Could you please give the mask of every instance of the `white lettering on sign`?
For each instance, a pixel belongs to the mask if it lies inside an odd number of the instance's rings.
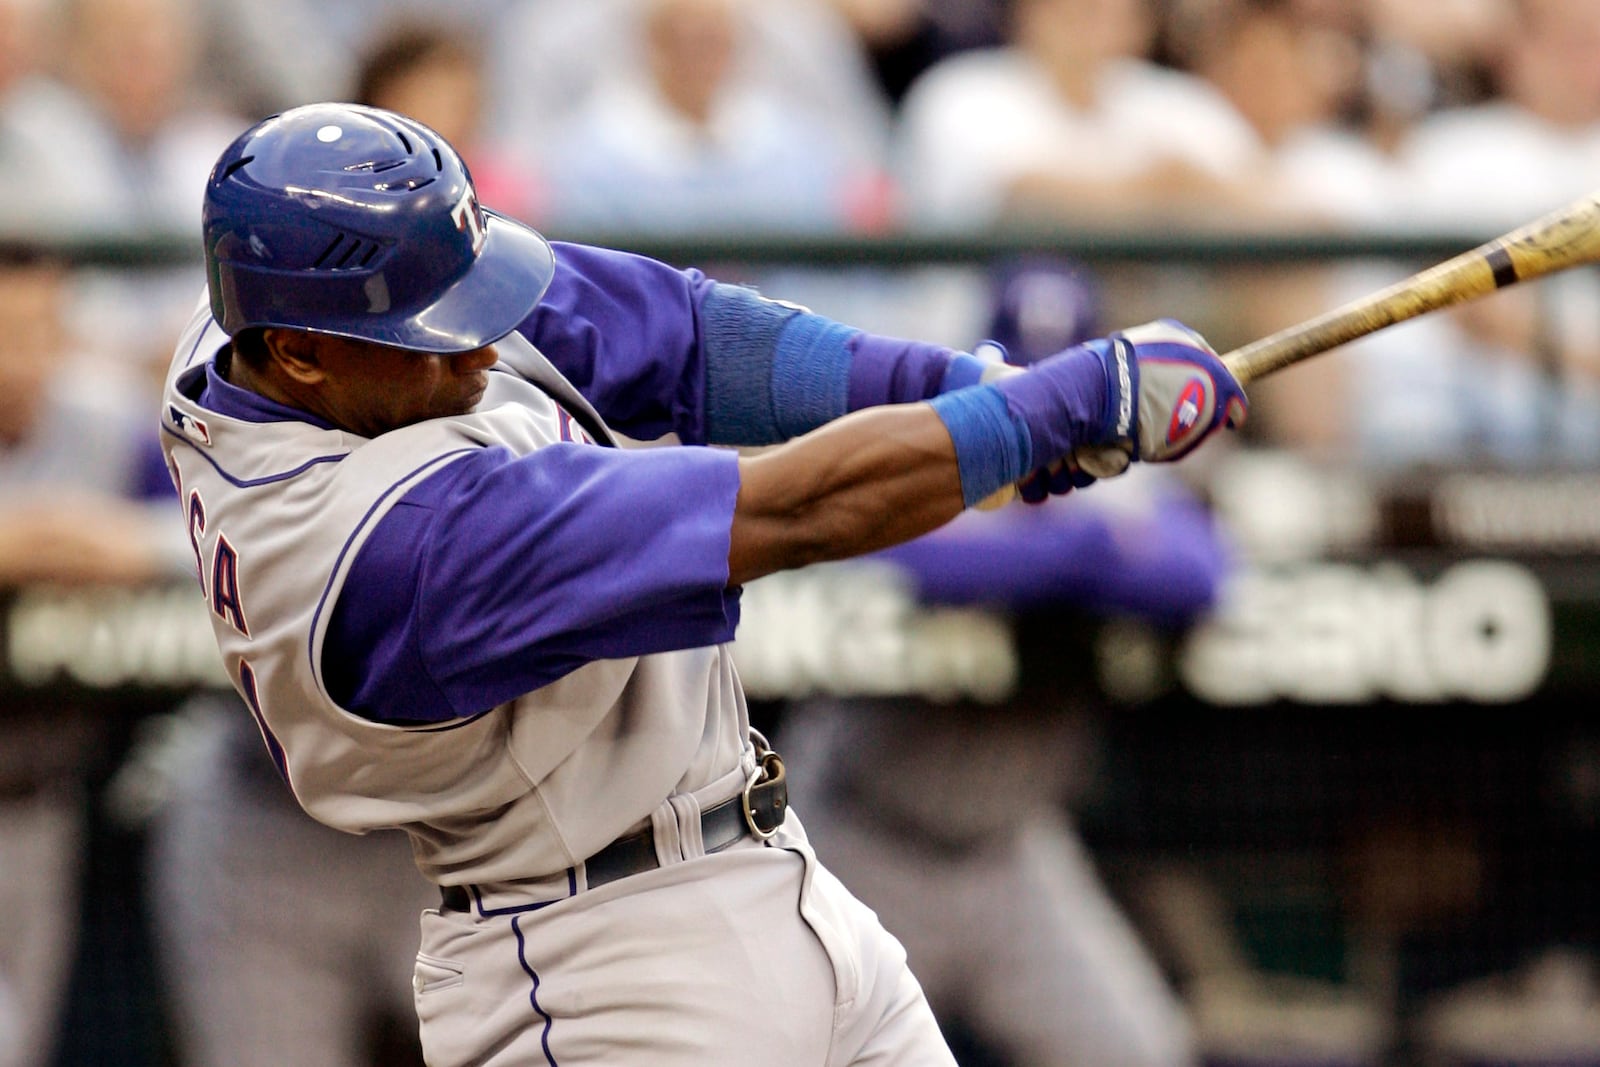
[[[1455,564],[1428,585],[1392,563],[1370,567],[1330,564],[1245,572],[1231,583],[1219,609],[1189,635],[1180,654],[1179,675],[1186,688],[1203,699],[1223,705],[1257,704],[1279,699],[1319,704],[1372,702],[1384,698],[1410,702],[1461,700],[1486,703],[1512,702],[1531,696],[1549,672],[1553,635],[1550,607],[1543,586],[1527,568],[1510,562],[1478,561]]]
[[[734,647],[735,662],[747,693],[755,699],[778,699],[820,694],[844,696],[899,695],[946,701],[963,698],[995,703],[1011,695],[1017,684],[1018,660],[1009,622],[983,610],[920,607],[896,568],[869,560],[777,573],[746,585],[741,600],[741,621]]]
[[[1514,549],[1541,551],[1591,552],[1600,546],[1600,480],[1590,474],[1523,476],[1458,475],[1443,479],[1431,498],[1433,517],[1442,537],[1450,543],[1471,546],[1479,550]]]
[[[12,675],[24,685],[43,686],[64,678],[95,689],[123,686],[176,687],[228,684],[205,609],[196,603],[191,586],[144,589],[88,589],[64,593],[58,590],[24,590],[11,605],[6,622],[6,654]]]

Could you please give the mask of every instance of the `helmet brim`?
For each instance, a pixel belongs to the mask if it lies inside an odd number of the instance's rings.
[[[390,320],[383,343],[422,352],[447,353],[470,351],[490,345],[509,334],[532,313],[550,285],[554,272],[554,253],[547,239],[531,228],[485,208],[486,233],[483,248],[469,270],[448,287],[432,303],[418,311]],[[373,337],[370,326],[354,336]]]

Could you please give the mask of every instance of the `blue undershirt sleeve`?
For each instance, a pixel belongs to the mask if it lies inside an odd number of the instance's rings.
[[[920,401],[979,381],[985,365],[975,357],[939,346],[870,334],[792,305],[767,299],[748,288],[712,282],[699,299],[705,371],[705,422],[708,441],[721,444],[772,445],[806,433],[852,411],[879,405]]]

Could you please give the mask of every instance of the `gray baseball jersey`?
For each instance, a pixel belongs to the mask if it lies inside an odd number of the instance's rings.
[[[526,458],[552,446],[611,437],[594,410],[526,340],[515,334],[497,344],[500,362],[473,413],[414,424],[369,440],[292,414],[248,421],[199,402],[217,383],[212,358],[227,340],[202,306],[180,343],[167,381],[162,435],[225,665],[299,803],[323,822],[355,832],[393,825],[409,832],[420,869],[439,885],[468,888],[424,913],[413,988],[429,1064],[645,1064],[656,1067],[752,1062],[787,1065],[950,1064],[952,1060],[899,943],[818,863],[793,815],[767,840],[705,841],[701,813],[740,794],[758,766],[745,703],[725,642],[639,655],[593,658],[507,702],[455,718],[399,724],[349,710],[332,696],[324,647],[357,556],[407,492],[464,456],[495,448]],[[585,857],[648,826],[655,867],[593,886]]]
[[[605,433],[594,410],[524,339],[514,334],[498,345],[505,373],[491,374],[488,392],[472,414],[415,424],[370,440],[301,421],[240,424],[201,406],[195,398],[208,361],[227,338],[202,308],[181,340],[166,386],[165,447],[181,496],[215,633],[230,677],[258,719],[264,737],[301,804],[318,820],[351,832],[396,826],[411,831],[422,873],[440,884],[482,884],[560,874],[640,822],[674,793],[702,793],[708,804],[736,795],[755,766],[746,708],[726,646],[593,662],[492,712],[430,729],[387,724],[349,713],[330,697],[322,673],[322,641],[350,564],[381,518],[409,488],[470,448],[500,447],[520,456],[567,438],[567,412]]]

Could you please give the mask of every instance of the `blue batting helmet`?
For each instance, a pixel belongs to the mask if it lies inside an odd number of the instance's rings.
[[[423,124],[391,112],[357,105],[329,103],[297,107],[252,126],[224,151],[208,179],[203,208],[204,247],[212,314],[230,335],[249,327],[279,326],[348,337],[415,350],[443,353],[472,350],[492,343],[513,330],[535,307],[553,277],[553,256],[548,242],[535,231],[479,206],[466,164],[444,139]]]
[[[1038,254],[1001,263],[992,275],[991,318],[988,324],[988,337],[1006,347],[1009,362],[1023,367],[1099,335],[1102,314],[1099,287],[1084,266],[1063,257]]]

